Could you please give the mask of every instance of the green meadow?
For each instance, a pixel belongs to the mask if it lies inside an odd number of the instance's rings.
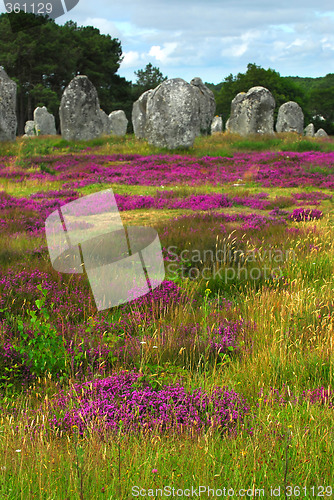
[[[83,500],[185,497],[334,498],[334,418],[333,344],[334,340],[334,210],[332,197],[334,184],[334,139],[311,139],[292,134],[244,138],[221,133],[197,138],[192,149],[172,151],[155,148],[131,135],[74,143],[55,137],[38,137],[0,145],[0,500]],[[156,228],[163,250],[166,282],[148,297],[98,312],[87,276],[61,273],[51,267],[44,229],[45,216],[62,203],[109,188],[118,196],[122,223]],[[139,376],[124,400],[121,392],[95,407],[93,396],[87,396],[82,385],[133,372]],[[218,387],[226,392],[219,426],[215,418]],[[209,397],[207,406],[181,394],[191,395],[199,389]],[[233,406],[235,393],[245,402]],[[118,414],[112,405],[124,405]],[[131,406],[124,404],[131,395]]]

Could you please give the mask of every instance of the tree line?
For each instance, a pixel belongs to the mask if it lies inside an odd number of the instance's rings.
[[[265,69],[253,63],[248,65],[246,73],[238,73],[235,77],[231,74],[224,79],[219,85],[205,84],[214,92],[217,106],[216,113],[222,116],[225,123],[228,118],[230,113],[231,101],[239,92],[247,92],[251,87],[258,86],[262,86],[269,89],[276,101],[275,118],[275,122],[277,116],[278,108],[284,103],[290,101],[295,101],[300,105],[304,113],[305,121],[305,125],[312,122],[314,123],[316,129],[320,128],[324,128],[328,134],[334,135],[334,74],[329,74],[324,77],[316,78],[281,77],[279,73],[272,69]]]
[[[0,14],[0,64],[11,78],[17,83],[17,102],[18,134],[23,134],[25,122],[32,119],[34,109],[38,106],[45,106],[56,117],[56,124],[59,131],[59,119],[58,112],[61,96],[68,83],[77,75],[87,75],[97,89],[101,107],[107,113],[120,109],[124,110],[131,126],[131,114],[133,102],[146,90],[154,88],[168,78],[149,62],[146,67],[135,72],[137,79],[135,84],[116,74],[123,59],[121,43],[117,38],[101,34],[98,28],[90,26],[79,26],[74,22],[70,21],[61,26],[51,19],[28,13],[21,12],[15,15],[15,22],[24,26],[30,23],[35,25],[34,29],[12,31],[9,14]],[[313,121],[317,128],[322,127],[330,134],[334,134],[334,75],[328,75],[312,86],[303,79],[281,77],[279,73],[271,69],[266,70],[255,64],[249,64],[246,72],[227,76],[219,85],[205,84],[214,91],[217,107],[216,113],[222,116],[225,123],[230,113],[231,101],[239,91],[245,92],[254,86],[260,85],[269,89],[275,98],[277,107],[289,100],[295,101],[302,107],[307,122]],[[36,17],[41,18],[43,22],[36,23]],[[319,118],[313,119],[317,115],[324,117],[325,121]]]

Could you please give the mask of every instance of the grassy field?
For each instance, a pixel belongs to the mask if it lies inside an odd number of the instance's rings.
[[[229,133],[197,138],[193,148],[171,152],[152,147],[130,135],[123,138],[108,137],[80,143],[70,143],[58,137],[39,137],[0,145],[0,500],[37,499],[52,500],[191,497],[334,498],[333,372],[334,264],[334,143],[333,139],[310,139],[289,133],[243,139]],[[99,313],[86,275],[60,273],[52,268],[46,242],[44,223],[50,213],[74,199],[112,187],[124,225],[144,225],[156,228],[162,245],[166,275],[163,283],[147,295]]]

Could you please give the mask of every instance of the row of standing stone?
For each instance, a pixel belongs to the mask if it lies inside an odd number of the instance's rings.
[[[223,122],[221,117],[214,116],[215,110],[214,94],[203,83],[200,78],[195,78],[189,84],[180,78],[166,81],[153,90],[145,91],[133,105],[132,120],[135,134],[137,138],[146,138],[150,144],[172,148],[179,146],[191,146],[195,137],[201,134],[223,132]],[[233,100],[231,104],[231,114],[226,124],[226,131],[243,136],[254,134],[274,134],[274,119],[275,101],[269,90],[260,86],[251,88],[247,93],[239,93]],[[276,132],[293,132],[307,136],[326,137],[327,133],[321,128],[315,135],[313,124],[309,124],[304,131],[304,114],[299,105],[292,100],[279,107],[276,125]],[[197,95],[194,94],[194,87],[198,89]]]
[[[173,149],[180,147],[191,147],[197,136],[223,131],[223,123],[221,117],[215,116],[216,106],[213,92],[205,86],[200,78],[195,78],[189,83],[179,78],[165,81],[154,89],[144,92],[133,105],[132,120],[135,136],[140,139],[146,139],[151,145]],[[89,140],[107,134],[126,135],[128,121],[123,110],[114,111],[108,115],[101,109],[96,89],[87,76],[79,75],[74,78],[65,89],[61,99],[59,111],[61,135],[65,140]],[[269,90],[263,87],[253,87],[246,93],[239,93],[231,102],[231,114],[226,124],[226,131],[241,135],[274,133],[274,117],[275,101]],[[16,85],[0,66],[0,140],[15,140],[17,124],[15,111],[16,103]],[[314,126],[310,123],[304,131],[304,115],[298,103],[291,101],[284,104],[279,108],[276,128],[276,132],[294,132],[310,136],[323,137],[328,135],[322,128],[314,135]],[[55,118],[43,107],[37,107],[34,112],[34,120],[26,121],[25,132],[26,137],[38,135],[56,135]]]
[[[275,99],[269,90],[261,86],[251,87],[247,93],[241,92],[232,100],[231,107],[231,114],[226,124],[226,130],[243,136],[256,133],[267,134],[274,134],[274,121]],[[295,101],[290,101],[281,105],[278,111],[276,126],[276,132],[293,132],[307,136],[326,137],[327,133],[321,128],[314,134],[314,126],[311,122],[304,130],[304,115],[300,106]]]
[[[93,136],[89,132],[88,136],[85,128],[79,130],[77,127],[70,127],[71,123],[65,127],[63,127],[62,134],[63,137],[68,140],[82,140],[91,138],[102,134],[111,135],[124,136],[126,133],[128,121],[123,110],[118,110],[113,112],[108,115],[101,109],[99,111],[100,118],[102,125],[102,133],[101,130],[101,126],[97,127],[96,131],[93,130]],[[37,107],[34,112],[34,120],[27,121],[25,125],[25,133],[22,137],[32,137],[40,135],[56,135],[56,130],[55,117],[44,107]],[[65,118],[64,123],[67,123]]]
[[[86,76],[77,76],[72,80],[63,93],[59,109],[61,136],[67,140],[88,140],[105,134],[126,135],[128,121],[123,110],[117,110],[108,115],[101,109],[96,89]],[[15,141],[17,128],[16,104],[17,84],[9,78],[3,67],[0,66],[0,141]],[[54,117],[44,106],[35,108],[33,119],[26,122],[24,137],[31,137],[41,135],[56,135],[56,126]]]

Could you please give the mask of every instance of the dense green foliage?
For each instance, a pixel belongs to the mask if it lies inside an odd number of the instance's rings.
[[[314,118],[312,120],[316,128],[324,128],[330,135],[334,135],[334,73],[329,73],[325,77],[313,78],[287,77],[286,79],[292,82],[294,82],[304,90],[307,101],[307,113]],[[322,116],[325,120],[321,119]]]
[[[280,105],[286,102],[292,100],[298,103],[304,110],[306,106],[305,92],[293,82],[280,77],[279,73],[271,69],[266,70],[255,64],[248,64],[246,73],[240,73],[236,76],[230,75],[226,77],[218,94],[216,94],[217,114],[221,114],[225,122],[229,116],[231,107],[231,102],[239,92],[247,92],[251,87],[258,86],[262,86],[268,89],[274,96],[276,103],[276,113]]]
[[[7,73],[18,85],[17,105],[18,127],[18,135],[23,134],[25,122],[33,118],[33,110],[38,106],[45,106],[56,118],[56,123],[59,131],[59,119],[58,112],[61,96],[65,88],[73,77],[79,74],[87,75],[98,91],[101,108],[108,113],[123,108],[129,121],[129,132],[132,132],[131,116],[132,104],[146,90],[154,88],[168,78],[162,74],[159,68],[148,63],[145,68],[134,71],[137,79],[134,84],[121,77],[117,73],[122,60],[121,42],[116,38],[101,34],[99,29],[89,26],[78,26],[72,20],[59,27],[53,20],[27,13],[15,14],[15,23],[21,23],[25,26],[38,22],[36,26],[30,29],[12,30],[13,19],[7,14],[0,14],[0,65],[4,67]],[[253,86],[264,86],[270,90],[276,101],[275,120],[280,105],[291,100],[297,102],[303,109],[306,125],[312,121],[316,129],[323,127],[329,135],[334,135],[334,73],[321,78],[282,77],[273,69],[265,69],[253,63],[248,65],[246,73],[230,74],[219,85],[205,84],[214,92],[217,105],[217,114],[222,116],[225,124],[230,114],[231,102],[239,92],[246,92]]]
[[[330,73],[323,77],[312,78],[310,77],[284,77],[287,79],[295,83],[305,91],[305,94],[321,88],[328,88],[334,86],[334,74]]]
[[[214,92],[217,105],[217,113],[223,117],[224,123],[229,118],[232,99],[240,92],[247,92],[251,87],[259,85],[269,89],[275,98],[276,104],[275,119],[277,116],[278,109],[284,102],[291,101],[295,101],[302,107],[305,118],[305,125],[313,121],[316,129],[323,128],[332,136],[334,132],[334,74],[329,74],[324,77],[318,78],[283,77],[276,71],[270,68],[266,70],[255,64],[248,64],[246,73],[238,73],[235,77],[231,74],[224,79],[224,81],[216,85],[211,84],[207,84],[210,89]]]
[[[128,113],[131,107],[131,84],[116,74],[122,59],[121,41],[108,35],[102,35],[98,29],[90,26],[86,27],[78,27],[76,23],[69,21],[64,26],[60,26],[50,19],[40,26],[26,31],[13,32],[7,14],[1,14],[0,19],[0,63],[5,69],[9,76],[15,80],[18,85],[18,134],[23,132],[25,121],[32,118],[32,113],[36,106],[43,105],[58,118],[58,110],[61,96],[64,89],[73,77],[79,74],[86,74],[97,89],[102,109],[108,113],[121,107]],[[21,13],[24,19],[35,15]]]
[[[137,78],[136,82],[134,85],[134,90],[133,95],[135,99],[138,99],[142,93],[148,90],[156,88],[159,84],[168,79],[168,77],[163,75],[159,69],[159,68],[155,67],[150,63],[148,63],[145,68],[134,72]]]

